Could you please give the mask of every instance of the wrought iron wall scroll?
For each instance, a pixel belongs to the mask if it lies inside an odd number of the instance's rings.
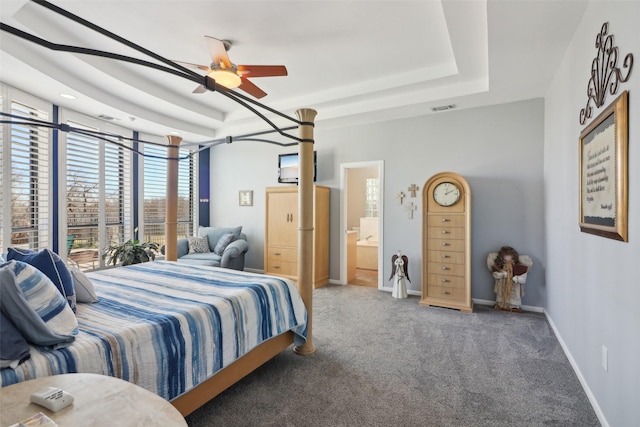
[[[608,34],[608,24],[606,21],[602,26],[600,33],[596,37],[595,47],[598,51],[596,57],[592,60],[591,75],[587,87],[587,92],[588,98],[586,106],[580,112],[579,121],[581,125],[584,125],[588,119],[592,117],[592,107],[590,104],[592,100],[597,108],[603,106],[608,91],[612,96],[616,94],[620,84],[625,82],[629,79],[633,63],[633,54],[629,53],[625,56],[622,64],[622,68],[618,67],[618,47],[613,45],[613,34]],[[625,68],[626,74],[622,75]]]

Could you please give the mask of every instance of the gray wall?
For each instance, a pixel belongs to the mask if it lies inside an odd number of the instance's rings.
[[[466,177],[472,189],[473,227],[472,242],[472,296],[477,299],[494,300],[493,281],[486,266],[486,255],[507,243],[533,258],[534,266],[529,275],[523,305],[544,306],[543,171],[543,100],[538,99],[476,109],[453,111],[414,118],[339,128],[324,127],[319,110],[315,135],[318,158],[318,184],[331,187],[331,222],[330,279],[339,281],[341,256],[340,250],[340,163],[384,160],[384,277],[389,277],[392,255],[400,248],[409,258],[410,290],[420,291],[422,224],[422,186],[433,174],[444,171],[454,171]],[[264,188],[276,184],[277,153],[291,151],[266,144],[239,143],[219,146],[212,150],[212,225],[243,225],[251,243],[246,267],[257,270],[263,270],[264,218]],[[406,211],[397,203],[396,194],[400,191],[407,193],[407,186],[415,184],[421,188],[417,198],[405,198],[405,203],[412,201],[420,207],[409,220]],[[238,190],[254,190],[254,207],[238,207]]]
[[[640,2],[609,1],[605,2],[590,2],[546,97],[545,114],[545,205],[547,254],[546,307],[549,317],[566,349],[577,373],[590,396],[603,425],[620,426],[638,425],[640,418],[640,363],[640,325],[638,265],[640,257],[640,132],[638,96],[640,92],[640,33],[638,29]],[[620,91],[629,89],[629,196],[628,201],[629,241],[625,243],[580,232],[578,225],[579,207],[579,165],[578,138],[584,127],[578,123],[578,114],[587,102],[586,90],[592,60],[596,55],[595,38],[604,22],[609,22],[609,33],[614,35],[614,45],[619,47],[619,67],[626,53],[634,53],[635,63],[629,82],[621,84]],[[608,371],[604,370],[601,364],[602,346],[608,348]],[[608,106],[615,98],[608,94],[605,102]],[[603,110],[594,108],[593,119]]]

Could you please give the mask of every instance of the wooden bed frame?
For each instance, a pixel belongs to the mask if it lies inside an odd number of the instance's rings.
[[[293,333],[289,331],[263,343],[218,372],[214,376],[203,382],[188,392],[175,398],[171,402],[183,416],[187,416],[240,380],[278,354],[290,346],[293,342]]]
[[[314,109],[300,109],[295,112],[301,122],[299,148],[300,166],[298,216],[298,289],[307,310],[307,340],[305,344],[293,349],[297,354],[308,355],[315,352],[312,336],[313,280],[312,276],[313,244],[313,122],[317,113]],[[172,400],[171,403],[185,416],[193,412],[275,356],[293,344],[293,332],[287,332],[265,342],[255,348],[188,392]],[[178,151],[181,138],[173,135],[167,137],[169,141],[168,155],[166,235],[166,261],[177,261],[177,195]]]

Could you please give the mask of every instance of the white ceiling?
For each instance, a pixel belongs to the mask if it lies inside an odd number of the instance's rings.
[[[210,65],[204,34],[234,42],[228,57],[236,64],[261,65],[286,65],[289,76],[257,78],[251,80],[269,94],[259,102],[292,116],[297,108],[316,108],[318,125],[335,126],[434,113],[430,108],[451,104],[464,108],[542,97],[584,12],[586,0],[539,0],[307,1],[83,0],[59,0],[52,3],[168,59]],[[0,32],[0,81],[58,104],[93,116],[106,115],[116,118],[119,125],[157,135],[179,132],[185,140],[194,142],[267,127],[245,108],[218,93],[193,94],[196,83],[146,67],[97,57],[49,50],[5,32]],[[74,45],[153,60],[34,3],[25,1],[0,0],[0,13],[2,22],[55,43]],[[59,93],[71,93],[78,98],[71,101],[60,98]],[[291,124],[274,117],[276,124]]]

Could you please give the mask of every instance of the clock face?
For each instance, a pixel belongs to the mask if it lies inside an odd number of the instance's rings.
[[[439,205],[444,206],[451,206],[456,203],[459,199],[460,195],[460,191],[458,187],[454,184],[450,182],[442,182],[435,187],[433,194],[434,199]]]

